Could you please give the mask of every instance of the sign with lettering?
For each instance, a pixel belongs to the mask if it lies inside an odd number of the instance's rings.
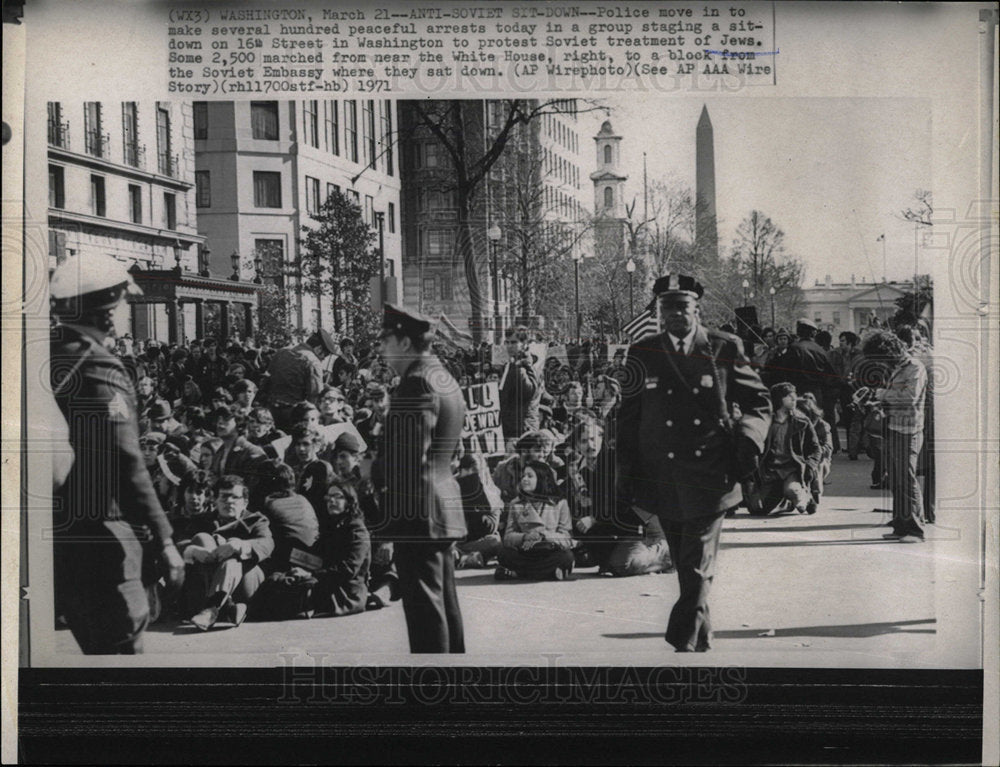
[[[463,391],[466,405],[465,425],[463,437],[466,452],[477,452],[486,456],[503,455],[505,449],[503,432],[500,417],[499,387],[497,381],[465,387]]]

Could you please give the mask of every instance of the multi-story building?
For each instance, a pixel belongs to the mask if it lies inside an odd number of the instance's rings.
[[[321,100],[297,101],[194,102],[192,112],[196,168],[194,174],[198,230],[212,250],[208,262],[213,272],[266,281],[288,292],[292,305],[292,324],[306,330],[335,327],[333,300],[308,286],[290,265],[298,260],[303,227],[312,225],[312,217],[331,193],[339,190],[360,205],[365,222],[376,229],[381,225],[385,274],[385,298],[394,301],[401,260],[400,209],[400,179],[396,145],[396,103],[385,100]],[[378,279],[373,281],[372,301],[377,306],[381,299]]]
[[[894,301],[913,290],[913,282],[866,282],[865,277],[858,283],[852,274],[851,283],[835,283],[828,274],[822,283],[817,279],[814,286],[802,288],[802,314],[815,321],[818,327],[829,330],[836,337],[837,333],[845,331],[858,332],[869,324],[874,316],[883,325],[899,308]]]
[[[587,197],[581,165],[576,100],[553,102],[521,102],[520,109],[539,112],[529,123],[515,125],[499,158],[474,192],[468,232],[483,309],[484,337],[496,337],[515,322],[541,323],[538,307],[532,306],[533,318],[523,314],[524,280],[512,264],[552,242],[579,239],[559,234],[560,228],[582,227]],[[472,329],[472,304],[466,267],[459,248],[458,175],[446,147],[422,121],[417,109],[433,115],[452,109],[446,129],[454,140],[459,132],[466,152],[465,163],[472,173],[505,124],[512,102],[504,100],[455,102],[400,102],[400,115],[403,167],[403,296],[405,303],[433,316],[444,314],[459,327]]]
[[[113,256],[137,270],[160,270],[165,267],[193,267],[204,239],[197,231],[195,217],[195,172],[190,104],[163,102],[50,102],[47,106],[49,204],[48,208],[50,268],[82,254],[99,253]],[[194,310],[151,295],[142,303],[136,303],[116,321],[118,333],[132,332],[136,337],[176,338],[177,323],[194,326]]]

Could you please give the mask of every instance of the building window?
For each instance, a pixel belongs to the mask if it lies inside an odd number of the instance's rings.
[[[440,156],[439,147],[436,143],[430,142],[423,145],[423,167],[428,168],[435,168],[439,166],[440,162]]]
[[[306,205],[307,213],[312,216],[318,216],[320,207],[320,183],[318,179],[306,176],[305,180],[306,190]]]
[[[363,116],[363,126],[362,124],[365,158],[365,164],[373,169],[376,169],[377,159],[377,138],[375,120],[375,104],[374,100],[366,100],[362,102]]]
[[[130,219],[132,223],[142,224],[142,191],[140,186],[130,184],[128,188]]]
[[[193,119],[194,140],[204,140],[208,138],[208,102],[202,101],[196,101],[192,103]]]
[[[604,204],[606,208],[612,208],[614,205],[614,193],[612,187],[606,187],[604,191]]]
[[[395,220],[395,206],[393,202],[389,202],[387,209],[388,231],[391,233],[395,233],[396,229]]]
[[[96,216],[106,217],[105,179],[101,176],[91,175],[91,213]]]
[[[327,147],[328,151],[335,155],[340,155],[339,126],[339,105],[337,100],[328,100],[326,103],[325,121],[326,119],[325,131],[327,139]]]
[[[261,267],[261,272],[259,276],[264,284],[284,288],[284,242],[280,239],[262,239],[254,239],[255,257],[260,259]]]
[[[365,223],[371,226],[373,225],[375,220],[374,213],[374,201],[372,196],[367,195],[365,196],[364,217]]]
[[[453,300],[453,294],[452,279],[450,275],[440,275],[440,299],[444,301],[449,301]]]
[[[68,126],[63,123],[61,105],[59,102],[47,102],[47,109],[48,143],[54,146],[68,148]]]
[[[62,167],[50,165],[48,170],[49,176],[49,206],[53,208],[57,208],[61,209],[65,207],[64,170]]]
[[[85,102],[84,107],[85,148],[87,153],[97,157],[103,157],[104,143],[105,143],[102,126],[102,112],[100,102]]]
[[[172,154],[170,116],[169,109],[162,107],[157,107],[157,143],[159,172],[164,175],[171,176],[176,175],[176,161]]]
[[[138,123],[137,102],[122,102],[123,156],[124,163],[133,167],[139,167]]]
[[[834,311],[832,317],[833,315],[833,324],[839,327],[841,320],[841,313],[838,311]]]
[[[177,226],[176,196],[172,193],[164,193],[163,223],[165,228],[175,230]]]
[[[424,277],[422,281],[422,295],[424,299],[434,301],[432,300],[437,300],[436,291],[436,281],[434,277]]]
[[[354,162],[358,162],[357,109],[357,102],[354,100],[345,101],[345,141],[348,159]]]
[[[196,194],[196,207],[201,208],[206,208],[211,206],[211,194],[210,171],[204,170],[195,172]]]
[[[604,150],[604,164],[612,164],[612,147],[609,145],[605,145]]]
[[[319,148],[318,100],[306,100],[303,105],[303,113],[304,139],[307,144],[315,148]]]
[[[440,258],[451,254],[451,249],[453,238],[452,233],[448,230],[429,230],[427,240],[427,256]]]
[[[384,159],[385,171],[389,176],[394,175],[393,146],[392,127],[392,102],[388,101],[380,101],[381,127],[381,155]]]
[[[255,170],[253,174],[253,203],[255,208],[281,208],[281,174],[273,171]]]
[[[262,140],[278,140],[279,136],[278,121],[278,101],[251,101],[251,116],[252,138]]]
[[[360,195],[358,191],[354,190],[349,190],[348,194],[350,198],[356,206],[357,205],[360,209]]]

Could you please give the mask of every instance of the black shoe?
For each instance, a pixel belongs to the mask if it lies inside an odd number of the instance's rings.
[[[805,513],[811,515],[815,514],[817,511],[817,503],[814,501],[810,501],[806,506]]]
[[[500,581],[508,581],[517,579],[517,574],[516,572],[502,566],[498,566],[494,573],[495,580]]]

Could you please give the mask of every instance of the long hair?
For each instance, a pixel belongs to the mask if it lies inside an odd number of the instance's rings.
[[[519,496],[532,500],[540,500],[555,502],[562,498],[562,492],[558,484],[554,470],[547,463],[532,460],[525,463],[521,473],[523,477],[523,470],[530,468],[534,471],[537,479],[535,489],[528,494],[518,488]]]
[[[341,521],[363,516],[363,514],[357,493],[352,483],[338,478],[333,478],[329,483],[327,487],[327,493],[331,489],[335,487],[341,490],[346,500],[346,504],[345,513],[339,517]],[[338,518],[327,513],[321,515],[321,525],[338,524]]]

